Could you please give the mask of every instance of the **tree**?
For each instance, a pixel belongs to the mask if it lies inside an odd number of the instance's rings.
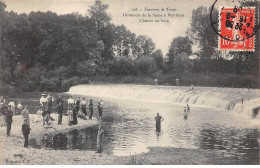
[[[198,44],[200,48],[200,50],[198,53],[198,55],[203,64],[201,65],[205,65],[206,70],[208,73],[209,67],[209,63],[210,59],[215,57],[214,56],[216,55],[217,45],[217,35],[214,31],[211,25],[210,18],[210,10],[205,7],[202,6],[198,8],[193,10],[192,15],[191,26],[187,32],[188,33],[186,33],[193,42],[194,44]],[[212,16],[217,18],[218,14],[218,13],[216,9],[213,9],[213,13]]]
[[[186,71],[187,72],[191,71],[192,63],[189,58],[189,56],[185,53],[180,53],[176,55],[173,65],[174,67],[174,72],[178,74],[181,74]]]
[[[120,25],[122,26],[116,26],[115,29],[115,35],[114,33],[115,40],[113,44],[113,48],[114,52],[116,55],[121,57],[123,56],[127,57],[131,57],[133,58],[135,57],[134,52],[134,47],[136,38],[134,33],[132,33],[128,30],[127,29],[124,25]]]
[[[168,59],[167,63],[170,69],[173,69],[175,64],[175,57],[185,54],[189,56],[192,52],[192,48],[191,44],[192,44],[191,40],[187,37],[177,37],[172,40],[170,48],[168,53],[167,54]]]
[[[109,7],[109,5],[107,4],[103,4],[100,0],[96,0],[94,5],[90,7],[90,9],[88,11],[90,15],[90,18],[93,22],[94,23],[97,30],[98,31],[102,29],[102,28],[107,26],[110,22],[111,21],[111,17],[107,14],[107,10]]]
[[[163,69],[164,65],[164,61],[163,57],[162,50],[156,50],[156,51],[152,53],[152,57],[154,60],[156,64],[156,67],[161,70]]]
[[[150,37],[142,35],[141,35],[139,36],[138,36],[136,40],[136,44],[134,48],[134,55],[135,53],[138,57],[142,56],[146,56],[150,57],[152,53],[153,53],[155,49],[155,45]]]
[[[139,74],[144,75],[149,75],[156,71],[157,70],[156,65],[153,58],[151,57],[146,56],[142,56],[138,58],[135,61],[135,65],[137,69]]]

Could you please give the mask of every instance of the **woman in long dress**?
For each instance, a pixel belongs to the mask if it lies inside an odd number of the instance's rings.
[[[68,121],[69,125],[72,125],[73,123],[73,109],[70,107],[69,106],[68,113]]]

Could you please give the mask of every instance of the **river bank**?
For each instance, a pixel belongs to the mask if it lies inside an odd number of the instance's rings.
[[[41,149],[25,148],[23,146],[24,139],[21,130],[21,126],[23,122],[22,116],[17,115],[13,117],[12,127],[10,136],[6,136],[6,127],[0,127],[0,134],[1,132],[0,139],[0,164],[24,164],[24,162],[30,162],[27,164],[55,164],[55,160],[57,160],[57,156],[63,156],[66,151],[60,151],[56,152],[48,150]],[[69,131],[69,130],[78,129],[94,126],[99,124],[99,122],[95,117],[91,120],[86,120],[78,119],[78,124],[76,125],[69,126],[67,121],[67,116],[63,116],[63,125],[57,125],[57,121],[58,115],[54,114],[50,115],[56,120],[51,122],[52,127],[48,128],[44,128],[42,125],[42,122],[37,122],[39,123],[34,122],[36,118],[36,114],[30,114],[30,122],[31,132],[28,138],[36,138],[34,139],[41,138],[45,134],[52,134]],[[60,160],[60,164],[64,163]],[[71,156],[77,156],[76,154]]]
[[[87,164],[102,165],[116,165],[118,164],[123,165],[127,164],[136,165],[148,165],[157,164],[174,165],[209,164],[260,164],[253,159],[240,160],[235,156],[226,156],[224,153],[197,149],[186,149],[167,147],[155,147],[149,148],[149,152],[130,156],[116,156],[104,154],[99,154],[94,151],[63,150],[36,149],[31,147],[27,148],[23,148],[23,137],[21,131],[22,116],[15,116],[13,126],[12,124],[11,136],[6,136],[5,133],[6,127],[0,127],[0,164],[7,165],[44,165],[65,165],[69,164],[76,165],[76,164],[83,165]],[[78,125],[72,126],[65,125],[67,116],[63,117],[63,125],[56,125],[56,120],[53,124],[53,128],[43,128],[41,124],[31,122],[32,132],[31,130],[30,138],[36,138],[46,134],[61,132],[65,132],[72,129],[79,129],[85,127],[90,127],[98,124],[98,119],[88,120],[83,120],[79,119]],[[57,119],[57,115],[52,114],[53,119]],[[30,115],[31,120],[36,116],[32,114]]]
[[[205,109],[192,107],[192,113],[187,121],[183,121],[183,117],[181,113],[183,110],[183,106],[179,106],[164,104],[143,102],[146,98],[171,102],[176,99],[171,92],[179,93],[191,87],[138,86],[133,86],[132,91],[128,89],[129,85],[124,85],[115,92],[113,88],[109,85],[109,89],[101,89],[100,85],[90,85],[89,89],[80,88],[81,95],[88,99],[93,98],[95,104],[104,95],[110,96],[112,95],[120,101],[113,100],[109,97],[103,99],[105,103],[104,118],[106,139],[102,146],[108,150],[122,149],[126,145],[131,144],[143,139],[140,135],[145,134],[145,138],[144,143],[137,143],[137,149],[150,142],[159,141],[147,149],[148,152],[122,156],[105,153],[99,154],[92,150],[69,149],[69,150],[42,149],[33,148],[29,142],[29,148],[23,148],[23,136],[21,130],[22,116],[14,116],[14,121],[11,132],[11,136],[7,137],[5,133],[7,127],[0,127],[0,164],[7,165],[15,165],[19,164],[34,165],[98,165],[145,165],[159,164],[176,165],[185,165],[197,164],[204,165],[213,164],[217,165],[224,164],[259,164],[259,152],[257,152],[259,144],[259,140],[254,140],[259,136],[258,127],[248,127],[247,124],[257,120],[244,118],[242,122],[239,117],[234,117],[222,114],[230,111],[219,111],[215,112]],[[199,94],[200,98],[193,98],[195,104],[200,104],[210,96],[215,95],[226,100],[235,98],[238,106],[241,97],[241,93],[246,96],[245,106],[257,97],[257,90],[252,90],[224,88],[196,88],[192,91],[177,95],[184,98],[177,99],[184,102],[193,100],[189,96],[193,97]],[[79,124],[76,126],[67,126],[67,116],[63,116],[63,125],[57,125],[57,114],[51,114],[55,120],[53,123],[54,129],[44,129],[41,123],[36,124],[31,121],[32,130],[29,138],[41,138],[45,134],[54,134],[71,130],[94,126],[99,123],[96,119],[87,121],[79,119]],[[30,119],[33,120],[39,103],[39,92],[25,93],[10,95],[5,99],[15,99],[23,104],[28,106],[30,114]],[[162,124],[163,134],[158,138],[155,137],[154,125],[149,123],[154,120],[154,116],[158,110],[163,116],[167,116]],[[187,149],[190,142],[199,142],[198,149]],[[66,107],[66,100],[70,94],[74,94],[75,99],[78,93],[61,94]],[[91,95],[91,89],[96,90],[96,94]],[[56,100],[58,93],[51,93]],[[176,147],[171,146],[173,143],[180,144]],[[226,151],[221,152],[220,147],[224,147]],[[182,142],[188,142],[187,145],[181,146]],[[94,109],[94,116],[97,117],[96,109]],[[134,101],[130,101],[131,98],[138,98]],[[143,92],[139,92],[139,88],[142,88]],[[101,97],[95,99],[95,95]],[[224,96],[229,94],[229,98]],[[240,154],[245,151],[245,155]],[[212,101],[213,105],[217,102]],[[203,93],[207,90],[207,94]],[[99,87],[95,89],[92,87]]]

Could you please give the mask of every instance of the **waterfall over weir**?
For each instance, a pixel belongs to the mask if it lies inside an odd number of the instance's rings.
[[[255,107],[260,106],[260,89],[253,89],[229,88],[203,87],[195,87],[192,91],[190,87],[163,86],[145,85],[134,85],[122,84],[118,85],[112,84],[106,84],[104,85],[80,85],[71,87],[69,91],[70,94],[76,94],[99,97],[107,97],[125,99],[132,99],[141,101],[145,101],[161,103],[173,103],[194,105],[198,106],[221,109],[233,111],[236,113],[244,114],[252,116],[252,109]],[[255,118],[260,118],[258,114]]]

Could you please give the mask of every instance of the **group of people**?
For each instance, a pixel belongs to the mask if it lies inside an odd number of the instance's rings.
[[[75,99],[74,101],[73,96],[70,96],[69,100],[68,98],[68,112],[67,110],[69,125],[73,125],[77,124],[77,117],[81,118],[82,119],[86,120],[88,115],[87,114],[87,106],[89,110],[89,119],[92,120],[94,108],[94,105],[92,100],[91,98],[88,104],[84,97],[81,99],[79,96],[76,101]],[[99,115],[99,119],[102,119],[103,107],[103,100],[99,101],[97,106],[98,108]]]
[[[159,115],[159,114],[158,112],[156,116],[155,117],[155,121],[156,123],[155,128],[156,126],[156,131],[157,133],[161,132],[161,122],[165,119],[163,117]],[[184,107],[184,115],[183,113],[184,117],[185,122],[188,118],[188,116],[190,112],[190,107],[187,103],[187,106]]]
[[[29,134],[31,129],[30,125],[29,110],[27,106],[22,106],[21,101],[15,107],[15,101],[10,99],[8,104],[5,100],[1,98],[0,102],[2,106],[0,110],[2,117],[3,122],[1,127],[6,126],[6,135],[10,137],[11,128],[13,120],[13,115],[17,114],[22,116],[23,120],[22,128],[22,132],[25,139],[24,143],[24,147],[28,147]],[[84,97],[81,100],[79,96],[75,102],[71,95],[68,101],[68,110],[67,112],[69,125],[73,125],[77,124],[77,117],[87,120],[87,106],[89,109],[89,119],[92,119],[93,115],[94,105],[92,99],[87,103]],[[40,105],[35,117],[31,121],[35,123],[42,122],[44,127],[51,126],[51,121],[55,120],[50,116],[53,110],[53,106],[54,98],[50,94],[46,96],[46,94],[42,94],[39,103]],[[64,111],[64,103],[60,94],[56,101],[57,105],[56,107],[56,111],[58,114],[58,125],[62,125],[62,119]],[[102,100],[98,102],[97,108],[98,107],[99,117],[100,121],[102,118],[103,108],[103,104]],[[98,139],[99,143],[103,135],[103,131],[100,126],[98,134]],[[100,150],[98,146],[99,152]]]
[[[30,131],[31,130],[30,126],[30,122],[28,110],[27,106],[26,105],[22,111],[21,110],[22,108],[22,106],[20,102],[19,103],[17,106],[17,110],[15,107],[15,104],[13,100],[11,100],[8,104],[4,101],[2,102],[2,106],[0,110],[0,113],[1,111],[3,121],[2,122],[2,127],[5,126],[6,126],[6,135],[9,136],[10,136],[11,128],[13,120],[13,115],[17,113],[17,111],[21,111],[21,115],[23,117],[22,132],[23,135],[25,139],[24,143],[24,147],[28,147],[28,143]]]

